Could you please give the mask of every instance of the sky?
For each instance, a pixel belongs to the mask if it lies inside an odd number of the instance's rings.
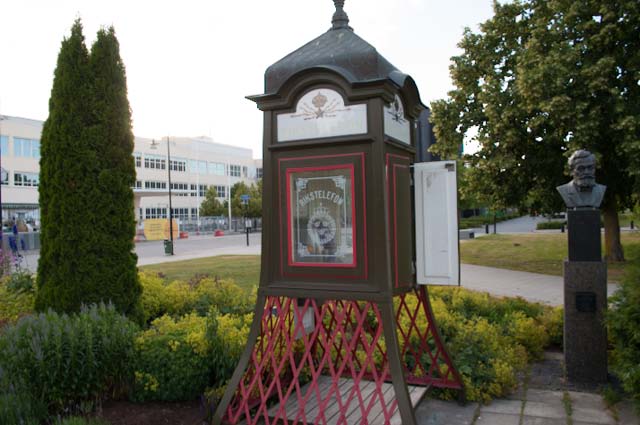
[[[152,138],[167,136],[209,136],[216,142],[253,149],[254,158],[262,157],[262,113],[244,96],[264,93],[264,72],[267,67],[329,29],[335,8],[331,0],[66,0],[0,0],[0,114],[42,120],[48,117],[48,104],[58,52],[63,38],[69,36],[71,26],[77,17],[81,18],[88,49],[94,41],[98,30],[108,25],[115,28],[127,74],[128,94],[132,112],[133,131],[136,136]],[[466,26],[477,32],[479,23],[491,18],[493,0],[346,0],[344,8],[356,33],[371,44],[398,69],[414,77],[425,105],[445,97],[452,86],[449,74],[450,57],[461,53],[457,45]]]

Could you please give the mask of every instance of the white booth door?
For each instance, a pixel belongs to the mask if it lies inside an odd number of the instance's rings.
[[[414,164],[415,197],[417,280],[418,284],[447,285],[460,285],[459,245],[457,195],[456,161],[437,161]]]

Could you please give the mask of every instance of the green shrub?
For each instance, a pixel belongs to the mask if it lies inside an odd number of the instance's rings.
[[[564,311],[563,307],[557,306],[559,307],[546,308],[540,319],[546,330],[550,340],[548,342],[550,346],[561,348],[563,347],[563,339]]]
[[[36,401],[26,392],[24,383],[18,378],[10,379],[5,372],[2,366],[0,366],[0,422],[4,425],[38,425],[41,419],[46,418],[47,414],[46,406]]]
[[[70,417],[62,419],[56,422],[55,421],[55,425],[110,425],[106,420],[95,418],[87,418],[75,416],[74,417]]]
[[[0,329],[4,324],[16,322],[20,317],[30,314],[34,311],[34,293],[29,291],[19,292],[12,291],[7,287],[8,276],[0,280]]]
[[[136,341],[135,383],[131,398],[136,401],[160,400],[167,401],[190,400],[199,397],[208,386],[221,387],[231,377],[246,343],[251,322],[252,315],[222,315],[213,307],[207,317],[200,317],[195,312],[176,320],[167,315],[154,320],[148,330],[141,332]]]
[[[140,333],[135,342],[136,355],[133,393],[129,396],[135,401],[160,400],[167,401],[192,400],[201,394],[209,383],[211,368],[208,356],[209,352],[209,345],[206,338],[206,318],[191,314],[176,320],[167,315],[153,320],[149,329]]]
[[[5,370],[9,380],[23,382],[25,391],[34,401],[47,407],[51,413],[82,411],[90,410],[92,403],[105,397],[122,391],[131,374],[130,366],[133,356],[133,345],[136,326],[117,312],[113,306],[101,304],[82,308],[81,312],[70,316],[58,314],[52,311],[22,318],[14,325],[6,327],[0,337],[0,366]]]
[[[470,291],[460,288],[429,288],[432,307],[442,336],[455,364],[463,379],[468,399],[476,401],[486,401],[509,394],[517,383],[517,373],[523,372],[529,359],[539,358],[549,341],[549,333],[547,323],[544,319],[553,309],[537,303],[530,303],[521,298],[497,298],[484,293]],[[441,391],[436,394],[446,398],[452,394]]]
[[[631,395],[638,409],[640,409],[640,276],[640,264],[627,265],[624,279],[619,289],[610,299],[611,306],[607,314],[607,323],[610,337],[613,342],[612,360],[613,370],[621,379],[624,389]]]
[[[208,317],[207,339],[210,345],[210,353],[212,368],[212,379],[211,386],[218,387],[226,383],[231,377],[246,345],[249,332],[253,317],[252,313],[242,315],[220,314],[216,308],[212,308]]]
[[[566,221],[548,221],[546,222],[540,222],[536,224],[536,229],[539,230],[560,229],[564,226],[566,226]]]
[[[245,314],[251,311],[253,307],[253,298],[231,280],[219,280],[206,277],[201,277],[189,282],[177,280],[165,285],[163,280],[156,275],[149,273],[140,273],[140,278],[143,289],[142,298],[143,317],[147,323],[163,315],[167,314],[176,318],[195,312],[201,316],[206,316],[210,308],[214,306],[223,314]]]

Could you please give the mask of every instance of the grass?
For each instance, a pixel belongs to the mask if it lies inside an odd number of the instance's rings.
[[[241,287],[246,290],[258,285],[260,269],[260,256],[217,256],[183,261],[169,262],[144,266],[139,268],[143,271],[149,272],[162,273],[163,277],[169,282],[175,280],[179,280],[188,281],[196,275],[202,275],[217,276],[223,279],[228,278],[232,278]]]
[[[500,235],[490,235],[467,241],[461,244],[461,259],[463,263],[515,270],[555,275],[561,276],[563,272],[563,262],[567,255],[567,233],[557,233],[547,234],[538,233],[534,234]],[[625,233],[621,235],[626,258],[628,260],[640,261],[640,233]],[[624,271],[625,263],[608,263],[608,277],[610,281],[619,281]]]
[[[567,233],[537,233],[535,234],[499,235],[490,235],[467,241],[461,244],[461,259],[463,263],[562,276],[563,261],[567,256]],[[175,280],[188,281],[196,275],[218,276],[222,278],[233,278],[237,284],[247,291],[259,284],[260,256],[218,256],[191,260],[172,262],[143,266],[141,270],[150,272],[161,273],[168,282]],[[628,261],[640,261],[640,232],[630,233],[626,232],[621,234],[626,257]],[[625,263],[609,263],[608,268],[609,281],[619,281],[624,271]]]

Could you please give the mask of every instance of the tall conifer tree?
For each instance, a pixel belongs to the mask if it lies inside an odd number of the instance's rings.
[[[87,141],[86,130],[91,121],[91,82],[88,51],[85,45],[81,22],[77,19],[71,29],[71,36],[63,40],[59,54],[49,104],[49,115],[44,124],[41,139],[41,150],[39,200],[41,211],[41,248],[38,266],[36,309],[41,310],[52,308],[58,311],[75,311],[79,309],[86,284],[86,276],[92,272],[92,265],[86,254],[93,241],[93,230],[94,220],[92,202],[93,180],[96,170],[96,154]]]
[[[141,290],[137,274],[137,257],[133,250],[133,239],[135,235],[135,214],[133,208],[133,193],[132,188],[136,176],[133,156],[134,138],[131,126],[131,115],[127,92],[125,68],[119,53],[119,45],[114,29],[110,27],[99,31],[91,50],[90,61],[91,74],[93,78],[93,94],[92,98],[95,123],[91,130],[91,137],[94,141],[97,152],[99,171],[97,178],[98,197],[95,204],[97,220],[95,233],[97,241],[95,253],[96,259],[96,273],[92,282],[91,292],[95,301],[109,299],[123,312],[129,314],[135,313]]]
[[[42,138],[40,201],[42,216],[42,245],[38,271],[38,291],[36,306],[40,311],[49,308],[66,312],[78,311],[82,304],[111,301],[124,313],[136,315],[142,290],[137,277],[137,258],[133,252],[133,240],[135,229],[132,186],[135,176],[133,157],[133,138],[124,67],[119,54],[119,45],[112,28],[99,31],[90,57],[85,45],[79,19],[72,28],[71,37],[63,41],[58,60],[50,102],[49,116],[44,125]]]

